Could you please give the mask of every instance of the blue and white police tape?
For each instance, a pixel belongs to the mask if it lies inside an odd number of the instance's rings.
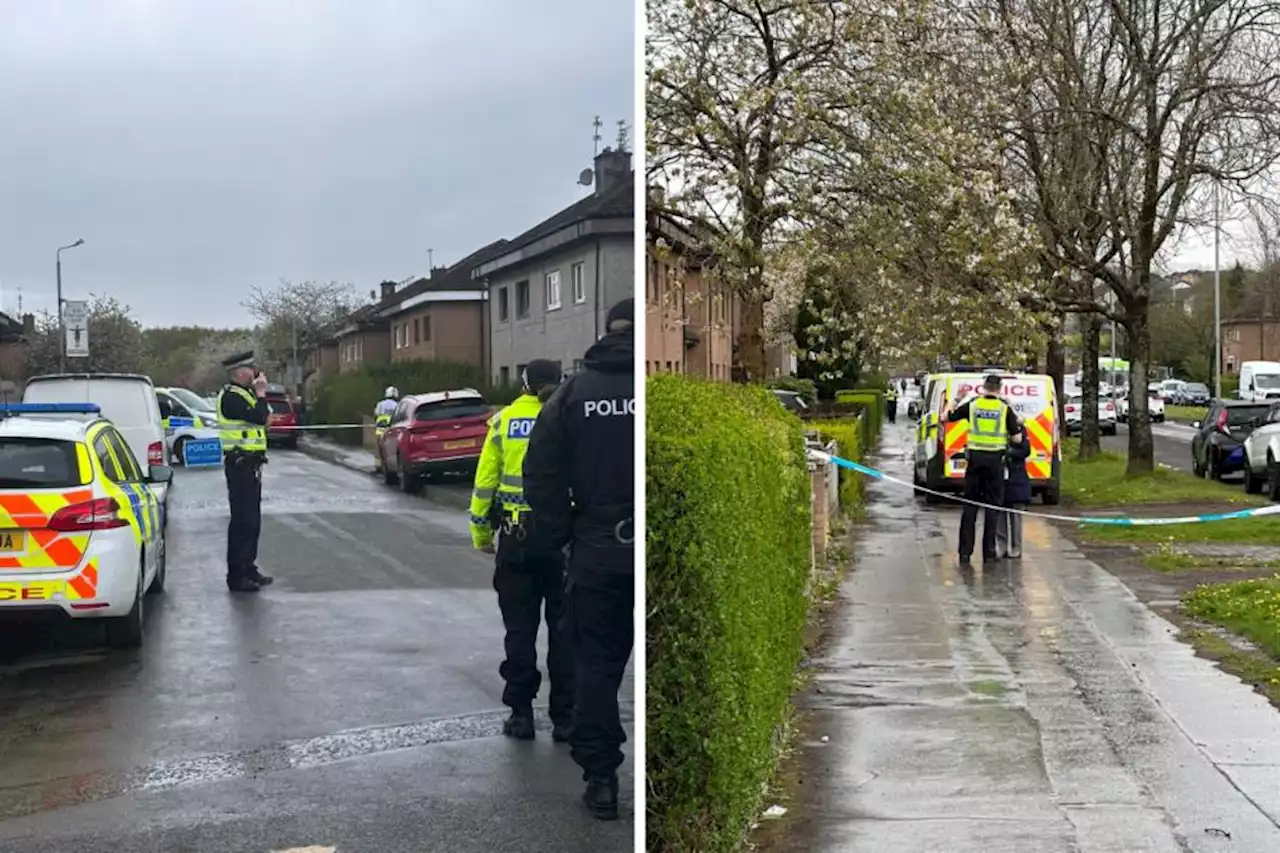
[[[936,491],[892,476],[878,470],[847,459],[817,451],[810,451],[810,456],[827,460],[836,465],[875,479],[886,481],[945,499],[986,509],[995,509],[1040,518],[1084,524],[1119,526],[1157,526],[1211,522],[1280,514],[1280,504],[1275,504],[1229,512],[1177,517],[1162,517],[1140,518],[1101,516],[1073,516],[998,507],[952,494]]]

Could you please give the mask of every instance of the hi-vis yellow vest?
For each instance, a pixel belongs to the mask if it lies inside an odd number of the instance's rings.
[[[474,545],[479,547],[492,541],[493,532],[489,517],[496,498],[504,513],[516,519],[530,510],[523,493],[523,461],[534,424],[542,408],[542,402],[533,394],[524,394],[491,418],[484,448],[477,467],[470,507],[469,525]]]
[[[224,395],[230,392],[242,397],[251,407],[257,405],[257,397],[251,392],[237,385],[231,384],[226,386],[220,391],[216,402],[219,436],[224,454],[233,451],[265,453],[267,449],[267,431],[265,426],[244,421],[227,418],[223,411],[223,403]]]
[[[1009,436],[1006,426],[1008,405],[996,398],[980,397],[970,402],[969,430],[967,441],[967,449],[973,451],[1002,452],[1008,449]]]

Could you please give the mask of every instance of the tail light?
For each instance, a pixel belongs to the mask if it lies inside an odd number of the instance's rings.
[[[119,516],[120,506],[114,498],[106,497],[68,506],[56,511],[47,524],[48,529],[60,532],[69,532],[113,529],[127,526],[128,521]]]
[[[148,447],[147,456],[149,465],[154,465],[158,466],[164,464],[164,446],[163,442],[153,442]]]
[[[1065,407],[1066,413],[1073,413],[1076,411],[1076,407],[1073,405],[1069,405]]]
[[[1225,434],[1229,434],[1228,423],[1228,413],[1226,409],[1223,409],[1219,414],[1216,426],[1217,430]]]
[[[1114,411],[1114,406],[1112,403],[1108,402],[1104,407],[1106,411]]]

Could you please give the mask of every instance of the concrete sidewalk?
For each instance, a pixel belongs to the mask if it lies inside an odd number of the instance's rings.
[[[346,446],[305,433],[300,436],[298,448],[303,453],[372,477],[381,475],[375,474],[375,456],[365,449]],[[468,510],[471,491],[470,484],[455,481],[443,483],[428,483],[424,487],[420,496],[437,504],[464,511]]]
[[[1247,685],[1219,670],[1176,639],[1176,629],[1142,605],[1118,579],[1088,560],[1044,520],[1026,519],[1024,559],[961,569],[955,556],[959,510],[953,505],[927,508],[897,483],[869,483],[871,523],[858,535],[858,562],[840,592],[824,654],[814,662],[813,686],[800,697],[802,740],[793,770],[801,779],[781,825],[769,827],[766,850],[982,853],[1098,853],[1258,851],[1280,850],[1280,715]],[[888,427],[882,447],[882,470],[905,480],[911,468],[909,426]]]

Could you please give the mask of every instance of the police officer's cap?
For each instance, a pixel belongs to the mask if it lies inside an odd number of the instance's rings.
[[[554,362],[544,359],[535,359],[526,364],[522,379],[527,388],[537,390],[547,385],[558,385],[562,380],[560,367]]]
[[[990,374],[986,376],[983,384],[984,390],[991,391],[999,391],[1002,386],[1002,379],[1000,375],[996,374]]]
[[[615,323],[619,324],[616,328],[623,328],[624,323],[628,325],[634,323],[634,298],[627,298],[613,305],[607,314],[606,331],[615,331]]]
[[[233,355],[225,359],[220,363],[228,370],[234,370],[243,367],[253,367],[255,364],[255,354],[253,350]]]

